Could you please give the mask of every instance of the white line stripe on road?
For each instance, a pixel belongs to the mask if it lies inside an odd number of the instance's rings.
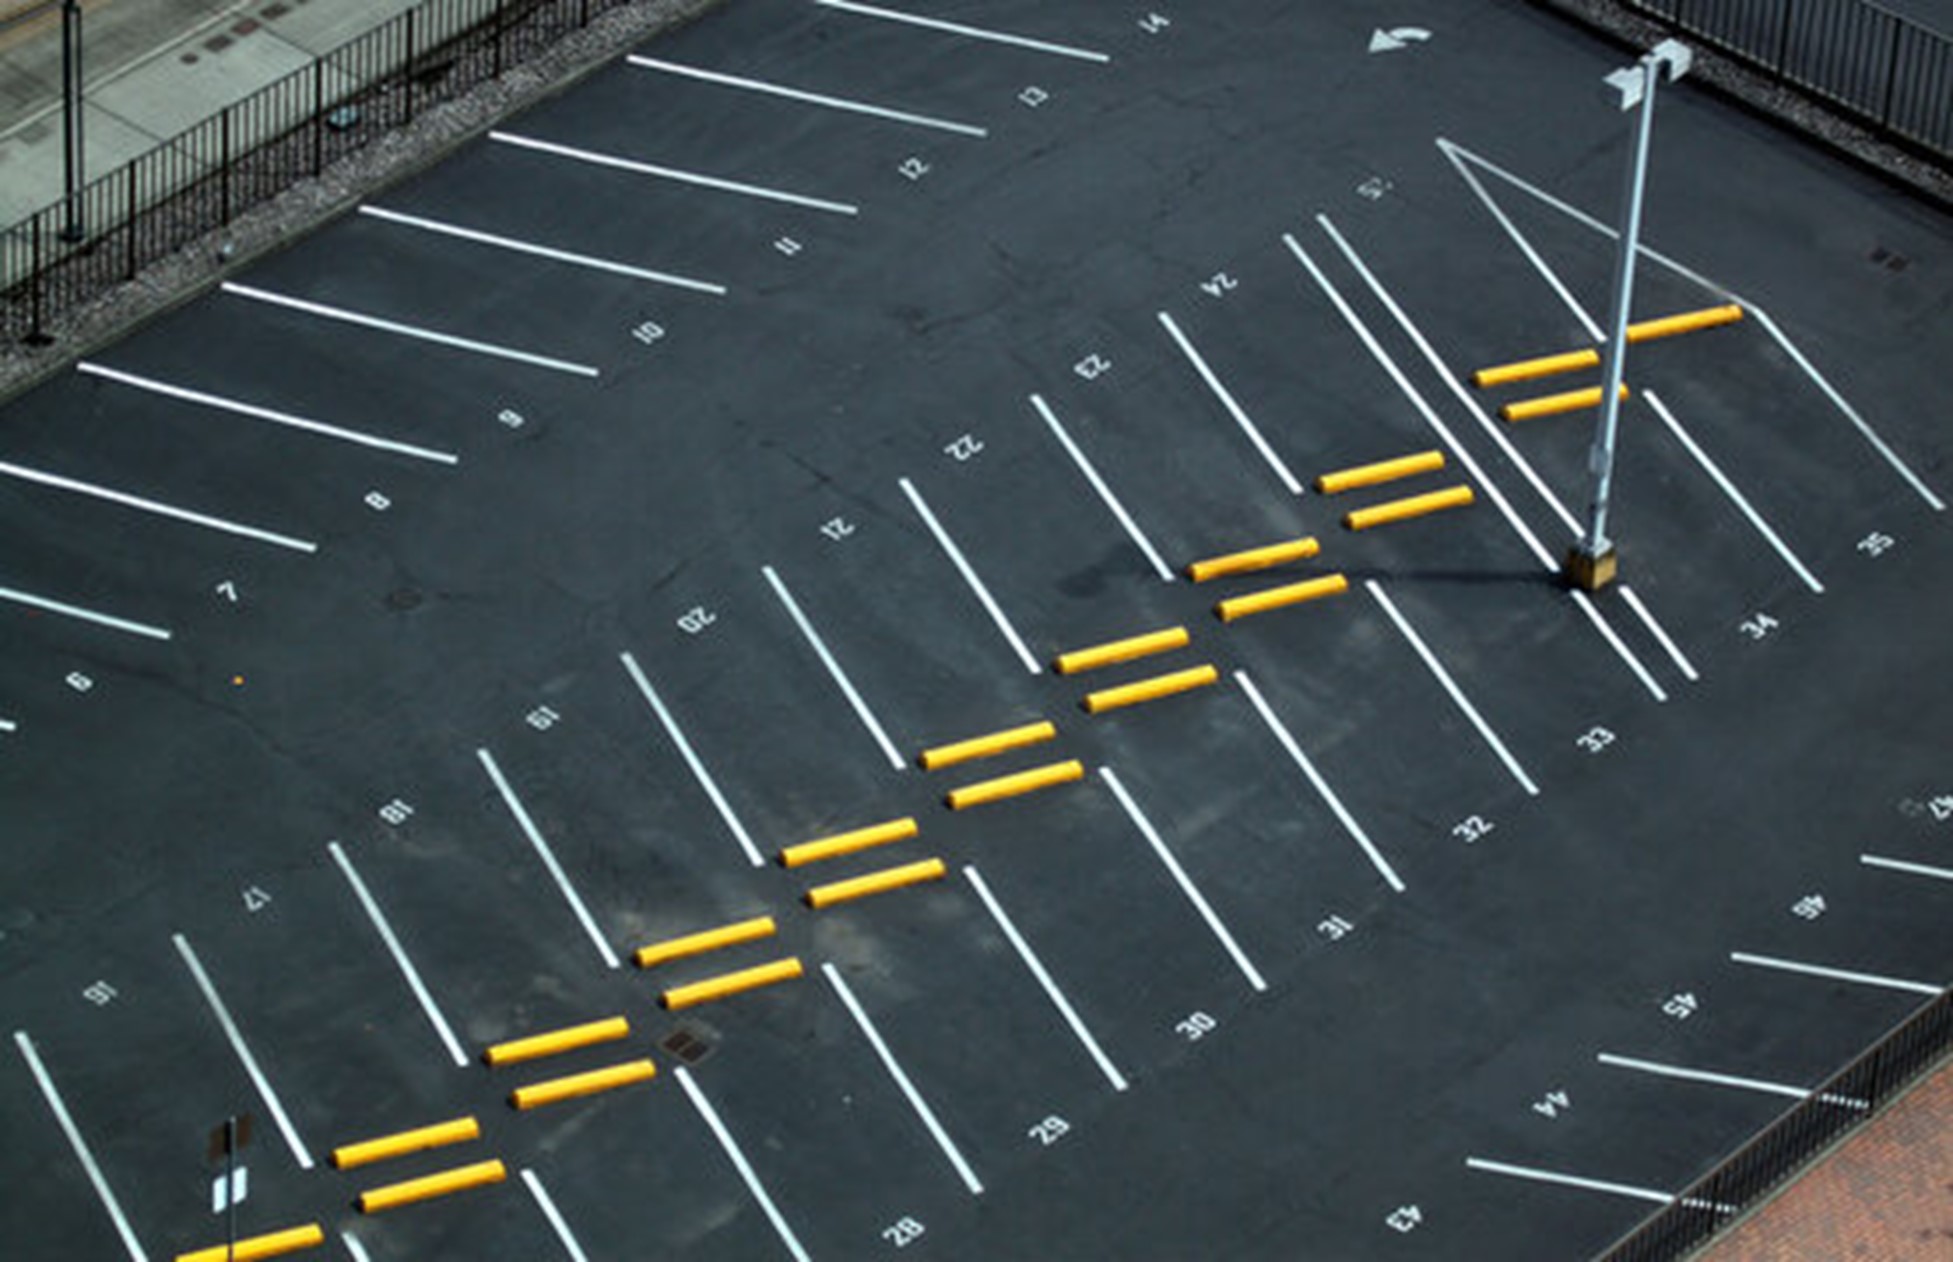
[[[1289,467],[1274,451],[1256,425],[1213,371],[1205,359],[1185,335],[1169,313],[1160,310],[1157,319],[1205,383],[1246,435],[1262,458],[1274,471],[1291,494],[1303,495],[1303,487]]]
[[[1276,715],[1250,677],[1243,670],[1235,670],[1234,677],[1272,733],[1349,834],[1357,843],[1394,892],[1404,893],[1405,884],[1314,766],[1292,734]]]
[[[226,281],[220,284],[221,291],[240,297],[298,311],[307,314],[492,357],[519,362],[572,375],[594,378],[600,374],[595,367],[438,331]]]
[[[938,30],[973,38],[1098,63],[1105,63],[1111,60],[1107,54],[1080,48],[1048,42],[1019,35],[976,27],[860,3],[850,0],[814,0],[820,5],[850,13]]]
[[[459,457],[452,453],[417,446],[275,410],[146,377],[82,360],[74,366],[78,372],[179,400],[269,422],[374,449],[448,465],[458,464]]]
[[[572,1262],[588,1262],[587,1256],[574,1236],[545,1187],[532,1169],[524,1168],[520,1172],[522,1180],[543,1213]]]
[[[136,635],[166,641],[173,637],[169,630],[131,621],[13,589],[0,587],[0,599]]]
[[[1367,580],[1366,587],[1443,688],[1527,794],[1537,796],[1540,790],[1499,737],[1465,695],[1447,670],[1385,592],[1376,580]]]
[[[809,1256],[763,1186],[737,1143],[727,1129],[712,1105],[695,1083],[688,1069],[682,1065],[675,1068],[675,1076],[696,1110],[704,1120],[750,1193],[796,1262],[810,1262]]]
[[[18,730],[18,724],[12,720],[0,717],[0,732],[14,732]]]
[[[282,1104],[243,1038],[240,1031],[187,938],[179,933],[172,936],[173,943],[218,1021],[224,1033],[274,1120],[300,1167],[306,1170],[313,1169],[313,1158],[299,1137]]]
[[[1033,393],[1030,401],[1090,484],[1129,536],[1145,555],[1163,582],[1174,582],[1175,575],[1065,429],[1042,397]]]
[[[1572,590],[1570,596],[1616,653],[1629,667],[1656,701],[1665,702],[1669,695],[1637,656],[1626,644],[1608,622],[1585,590]]]
[[[879,722],[772,566],[765,566],[761,571],[795,623],[855,712],[882,750],[892,769],[902,771],[908,765]]]
[[[469,1061],[447,1021],[403,948],[381,909],[339,842],[333,841],[328,844],[329,852],[352,888],[355,895],[408,983],[411,990],[457,1067],[466,1067]]]
[[[637,687],[680,752],[681,756],[727,826],[734,835],[753,866],[763,866],[764,861],[757,847],[672,715],[653,688],[631,653],[620,653],[620,659]]]
[[[1930,983],[1887,976],[1846,970],[1742,952],[1730,952],[1730,958],[1733,962],[1868,986],[1935,996],[1945,992],[1947,987]]]
[[[832,963],[822,963],[822,971],[913,1109],[972,1195],[980,1195],[984,1188],[957,1147],[940,1124],[933,1111],[915,1087],[838,971]]]
[[[1673,435],[1770,546],[1814,594],[1823,594],[1824,587],[1769,523],[1682,426],[1672,412],[1652,389],[1643,389],[1642,396]]]
[[[1905,873],[1939,879],[1953,881],[1953,869],[1938,868],[1916,863],[1869,854],[1860,854],[1860,862],[1865,865]]]
[[[1607,336],[1605,332],[1537,252],[1461,159],[1465,152],[1443,138],[1439,138],[1436,143],[1446,158],[1529,261],[1586,329],[1591,339],[1597,343],[1605,343]]]
[[[620,960],[598,927],[591,913],[569,880],[553,852],[508,782],[488,749],[477,748],[477,757],[520,827],[531,843],[585,931],[609,967],[613,969],[620,967]]]
[[[1664,650],[1685,678],[1691,682],[1699,681],[1700,675],[1694,665],[1666,630],[1652,615],[1633,588],[1625,582],[1618,586],[1622,598]]]
[[[1525,1167],[1471,1157],[1465,1162],[1469,1168],[1516,1178],[1608,1193],[1618,1196],[1664,1204],[1674,1204],[1678,1198],[1673,1194],[1637,1186],[1570,1175],[1544,1169]],[[1720,1204],[1700,1203],[1690,1200],[1682,1203],[1713,1209],[1720,1213],[1733,1214],[1735,1207]]]
[[[995,897],[975,867],[967,864],[963,871],[992,917],[1060,1014],[1103,1073],[1115,1091],[1124,1092],[1129,1083],[1112,1063]]]
[[[312,542],[231,521],[63,476],[7,462],[0,462],[0,474],[36,484],[73,492],[213,530],[306,553],[317,552],[318,545]]]
[[[1260,992],[1267,990],[1267,983],[1182,867],[1150,821],[1141,810],[1111,767],[1102,765],[1098,772],[1129,818],[1255,991]]]
[[[16,1031],[14,1040],[42,1094],[104,1207],[133,1262],[147,1262],[147,1257],[85,1139],[81,1134],[28,1034],[24,1031]]]
[[[1792,1085],[1670,1065],[1603,1052],[1596,1056],[1599,1062],[1607,1065],[1675,1079],[1729,1087],[1797,1099],[1809,1099],[1817,1095],[1813,1091]],[[1862,1111],[1869,1108],[1868,1101],[1826,1094],[1816,1097],[1823,1101]]]
[[[340,1232],[340,1238],[349,1256],[356,1262],[370,1262],[370,1257],[361,1243],[348,1232]]]
[[[979,138],[988,136],[986,128],[907,111],[894,109],[852,99],[830,96],[765,81],[742,77],[639,55],[630,55],[626,60],[630,65],[834,109]]]
[[[947,532],[909,478],[904,477],[898,480],[900,486],[925,524],[978,599],[1029,673],[1036,675],[1042,673],[1041,664],[1030,652],[1019,635],[961,550]]]
[[[727,291],[724,285],[558,249],[444,222],[363,204],[358,208],[361,214],[395,224],[566,264],[722,297]]]
[[[777,202],[830,213],[852,216],[860,213],[857,206],[776,189],[633,160],[501,131],[490,131],[489,140],[572,160],[703,188]]]

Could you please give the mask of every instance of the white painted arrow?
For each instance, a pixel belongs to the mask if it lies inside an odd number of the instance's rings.
[[[1368,51],[1373,54],[1380,52],[1403,49],[1411,42],[1429,41],[1432,37],[1432,32],[1424,28],[1408,27],[1399,27],[1387,32],[1381,29],[1376,30],[1369,45]]]

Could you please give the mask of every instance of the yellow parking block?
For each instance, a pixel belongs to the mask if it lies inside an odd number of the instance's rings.
[[[479,1138],[480,1132],[476,1118],[469,1116],[334,1148],[328,1160],[335,1169],[346,1169]]]
[[[660,995],[660,1004],[668,1010],[679,1010],[781,982],[801,977],[804,971],[801,961],[793,957],[719,976],[685,986],[669,988]]]
[[[501,1066],[550,1056],[599,1043],[619,1040],[629,1036],[630,1028],[626,1017],[617,1016],[492,1045],[484,1050],[483,1059],[489,1066]]]
[[[1229,575],[1257,571],[1316,556],[1320,550],[1319,541],[1312,536],[1295,539],[1193,562],[1187,568],[1186,573],[1191,580],[1197,583]]]
[[[656,1074],[656,1068],[652,1061],[643,1059],[521,1086],[513,1090],[508,1097],[510,1105],[519,1111],[606,1091],[652,1079]]]
[[[1169,651],[1186,646],[1190,640],[1189,633],[1182,625],[1154,632],[1126,638],[1062,654],[1053,661],[1058,674],[1074,674]]]
[[[818,910],[912,885],[943,879],[947,871],[942,859],[933,859],[883,870],[846,880],[811,888],[802,897],[809,907]]]
[[[315,1223],[304,1226],[237,1240],[233,1251],[227,1244],[176,1255],[176,1262],[255,1262],[323,1244],[325,1239],[322,1227]]]
[[[1481,389],[1596,367],[1602,362],[1599,352],[1591,348],[1538,357],[1478,370],[1473,373],[1472,382]]]
[[[917,759],[923,769],[934,770],[964,762],[994,756],[1004,752],[1055,739],[1058,730],[1049,721],[1040,721],[987,735],[924,750]]]
[[[1501,417],[1511,423],[1596,407],[1602,402],[1603,388],[1596,386],[1588,388],[1513,402],[1503,405],[1500,410]],[[1620,388],[1619,398],[1626,401],[1630,396],[1629,387],[1624,383]]]
[[[975,783],[953,790],[945,796],[945,802],[950,809],[959,810],[1033,792],[1060,784],[1081,780],[1084,776],[1084,765],[1075,759],[1065,762],[1050,764],[1011,775]]]
[[[1743,308],[1736,304],[1727,304],[1631,324],[1627,328],[1627,340],[1631,344],[1736,322],[1743,318]]]
[[[776,931],[776,924],[769,915],[742,921],[722,927],[648,945],[635,952],[634,959],[639,968],[647,969],[666,962],[689,957],[772,936]]]
[[[906,817],[882,824],[833,835],[782,849],[778,857],[782,866],[792,868],[915,837],[919,831],[916,819]]]
[[[1349,490],[1378,485],[1442,469],[1446,463],[1442,451],[1433,449],[1394,459],[1376,462],[1320,475],[1315,482],[1316,489],[1323,494],[1334,494]]]
[[[1087,713],[1097,714],[1184,692],[1213,684],[1218,678],[1218,671],[1212,665],[1205,665],[1154,677],[1128,684],[1087,694],[1080,703]]]
[[[1252,615],[1344,593],[1348,590],[1348,581],[1343,574],[1337,573],[1315,579],[1268,589],[1223,600],[1216,605],[1214,611],[1217,617],[1225,623]]]
[[[1475,494],[1469,485],[1459,485],[1431,493],[1392,501],[1351,512],[1344,516],[1344,525],[1353,532],[1469,505],[1475,503]]]
[[[356,1199],[356,1205],[362,1213],[374,1213],[474,1188],[502,1182],[506,1179],[506,1169],[500,1160],[491,1160],[361,1192]]]

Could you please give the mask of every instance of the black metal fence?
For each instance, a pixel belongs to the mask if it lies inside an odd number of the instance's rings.
[[[38,339],[50,322],[180,248],[415,117],[418,112],[458,96],[628,0],[428,0],[226,109],[136,160],[84,185],[75,195],[0,234],[0,333],[9,339]]]
[[[1953,1049],[1953,992],[1942,992],[1851,1064],[1773,1122],[1768,1128],[1601,1255],[1597,1262],[1668,1262],[1686,1255],[1783,1182],[1837,1138],[1869,1117]]]
[[[1624,0],[1628,7],[1655,16],[1784,81],[1826,99],[1897,137],[1942,158],[1953,157],[1953,39],[1865,0]]]

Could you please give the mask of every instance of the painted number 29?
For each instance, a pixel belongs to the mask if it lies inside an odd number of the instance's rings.
[[[1037,1140],[1041,1146],[1050,1147],[1071,1130],[1070,1124],[1060,1116],[1050,1115],[1037,1123],[1027,1131],[1028,1137]]]

